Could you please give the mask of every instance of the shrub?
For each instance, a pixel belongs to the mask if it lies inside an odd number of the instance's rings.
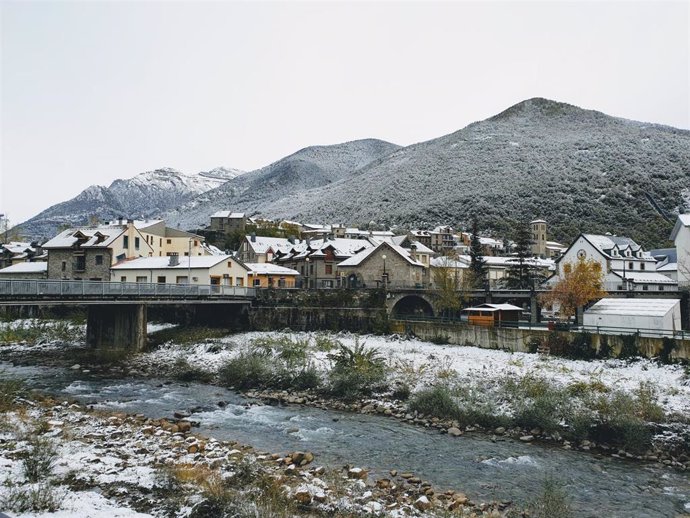
[[[62,501],[63,496],[57,493],[51,485],[45,483],[29,486],[24,485],[26,484],[19,485],[9,482],[5,482],[7,489],[4,495],[0,499],[0,508],[4,511],[11,511],[19,513],[34,512],[54,512],[58,510]]]
[[[596,354],[596,350],[592,346],[592,338],[591,333],[585,332],[575,334],[570,344],[568,351],[568,357],[575,359],[590,360],[595,358]]]
[[[676,340],[666,337],[662,338],[662,346],[659,357],[660,361],[664,364],[668,364],[672,363],[672,352],[676,349],[677,345]]]
[[[229,360],[221,367],[218,374],[220,381],[223,385],[229,386],[241,390],[261,387],[270,386],[274,375],[270,359],[265,355],[253,351],[242,353],[236,357]]]
[[[229,331],[226,329],[214,328],[199,326],[177,326],[168,328],[149,334],[149,344],[154,347],[168,342],[172,342],[178,344],[188,344],[201,342],[205,340],[221,338],[228,335]]]
[[[437,334],[429,338],[429,342],[439,345],[445,345],[450,343],[450,335]]]
[[[397,383],[394,388],[392,394],[392,398],[400,401],[404,401],[408,400],[411,394],[411,390],[409,386],[405,383]]]
[[[533,518],[568,518],[574,516],[573,512],[568,502],[568,498],[561,484],[556,481],[552,477],[547,477],[543,483],[541,495],[529,505]]]
[[[435,387],[424,389],[414,394],[408,406],[410,411],[415,411],[426,416],[448,419],[456,419],[460,413],[459,407],[453,398],[449,389],[444,386],[435,386]]]
[[[52,473],[57,457],[57,450],[53,442],[47,439],[35,436],[28,437],[29,449],[22,461],[22,467],[24,475],[29,482],[34,483],[42,481],[48,478]]]
[[[185,358],[178,358],[173,365],[173,375],[177,380],[185,382],[202,382],[207,383],[213,380],[213,374],[201,368],[192,366],[188,362]]]
[[[547,432],[553,432],[558,428],[561,415],[561,406],[563,402],[554,391],[536,397],[529,401],[525,401],[520,405],[515,413],[514,420],[517,425],[526,428],[533,428],[538,427]]]
[[[356,339],[353,349],[340,344],[337,353],[331,353],[328,357],[333,363],[333,367],[329,373],[330,393],[334,396],[350,400],[385,389],[386,370],[384,360],[375,348],[367,348]]]
[[[10,378],[6,378],[4,373],[0,373],[0,399],[0,412],[6,412],[14,408],[18,397],[20,397],[24,390],[24,383],[20,380]]]
[[[564,356],[568,355],[570,344],[568,336],[568,333],[565,333],[557,331],[550,331],[547,336],[545,345],[549,347],[550,354],[558,356]]]
[[[598,352],[596,357],[599,359],[609,359],[612,355],[612,348],[609,343],[608,336],[604,335],[600,335],[600,344]]]
[[[619,335],[622,342],[622,346],[618,356],[619,359],[629,359],[634,358],[640,356],[637,341],[637,334],[630,335]]]
[[[319,351],[325,352],[329,352],[341,346],[342,344],[340,341],[328,335],[324,334],[319,334],[315,336],[315,348]]]

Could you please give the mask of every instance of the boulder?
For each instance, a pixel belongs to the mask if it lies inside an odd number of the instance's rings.
[[[431,508],[431,503],[429,499],[425,496],[420,496],[414,503],[415,508],[416,508],[421,511],[425,511]]]
[[[461,436],[463,433],[459,428],[455,427],[452,427],[447,430],[448,435],[455,437]]]

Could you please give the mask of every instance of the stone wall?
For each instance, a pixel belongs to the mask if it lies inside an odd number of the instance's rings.
[[[391,320],[389,324],[390,332],[401,334],[411,334],[422,340],[433,341],[441,340],[453,345],[472,345],[484,348],[509,350],[515,352],[529,352],[531,342],[545,340],[552,332],[542,328],[538,329],[495,328],[456,323],[415,322]],[[636,337],[636,344],[641,354],[647,357],[657,357],[662,349],[663,338],[641,337]],[[598,350],[603,340],[607,340],[614,356],[618,355],[623,345],[623,337],[616,335],[606,335],[592,334],[592,344]],[[672,358],[690,360],[690,332],[685,340],[676,339],[676,348],[673,353]],[[575,333],[568,333],[571,341]]]
[[[74,271],[73,267],[76,260],[72,250],[51,249],[48,254],[48,279],[81,279],[88,280],[94,278],[99,278],[104,281],[110,281],[111,251],[103,249],[94,250],[84,249],[85,265],[85,271]],[[96,264],[96,256],[102,256],[102,261],[100,265]],[[62,269],[62,262],[66,263],[64,272]]]

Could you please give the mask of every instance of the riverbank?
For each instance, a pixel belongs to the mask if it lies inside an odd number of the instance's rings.
[[[668,466],[681,471],[688,468],[680,454],[662,447],[674,441],[661,441],[661,447],[639,454],[585,439],[574,442],[550,431],[506,426],[487,427],[434,416],[411,409],[417,396],[432,387],[450,388],[455,403],[472,394],[478,408],[492,400],[491,414],[472,414],[473,418],[508,414],[516,409],[515,402],[506,401],[506,379],[513,385],[510,396],[520,396],[519,387],[531,389],[537,398],[544,389],[549,398],[551,382],[575,395],[591,391],[609,396],[625,390],[634,396],[642,383],[647,389],[648,403],[656,405],[667,415],[682,417],[686,411],[685,374],[681,366],[662,366],[652,362],[581,362],[523,354],[435,344],[393,336],[388,337],[314,333],[247,333],[232,335],[198,329],[168,329],[153,335],[158,348],[132,357],[112,355],[108,358],[90,355],[82,346],[48,341],[38,345],[16,344],[0,348],[0,358],[27,364],[46,362],[76,373],[70,379],[85,379],[98,373],[123,387],[119,380],[155,378],[177,380],[183,384],[197,382],[229,385],[227,364],[240,359],[239,365],[247,368],[246,358],[262,357],[261,364],[279,361],[287,370],[254,371],[260,383],[292,382],[305,371],[317,375],[309,382],[318,381],[319,387],[306,390],[290,386],[280,388],[242,387],[245,394],[273,405],[289,405],[274,418],[286,414],[292,416],[275,431],[302,437],[298,443],[310,444],[317,434],[327,440],[338,432],[320,419],[310,426],[297,415],[310,420],[306,408],[336,409],[359,415],[376,414],[402,422],[414,424],[427,432],[408,445],[400,458],[393,454],[400,449],[391,444],[390,458],[378,466],[405,467],[405,458],[415,446],[430,455],[442,449],[458,453],[483,435],[498,447],[466,459],[471,464],[460,465],[480,477],[489,476],[481,466],[502,470],[523,466],[542,481],[552,461],[561,457],[559,450],[584,450],[578,456],[623,458]],[[350,401],[330,396],[335,357],[342,346],[351,351],[359,347],[361,353],[376,351],[374,357],[381,361],[384,381],[367,395]],[[231,404],[226,412],[212,411],[180,393],[175,411],[190,412],[189,420],[207,424],[206,435],[213,436],[213,423],[223,427],[231,424],[227,419],[245,411]],[[152,388],[141,387],[136,394],[117,389],[94,400],[102,401],[96,408],[110,409],[119,407],[119,402],[134,398],[129,408],[137,408],[136,401],[145,402]],[[265,421],[271,412],[254,406],[246,411],[250,431],[243,441],[253,443],[251,429],[275,425]],[[471,496],[479,486],[464,484],[444,469],[431,477],[437,487],[462,487]],[[100,385],[70,384],[68,393],[92,399]],[[329,465],[345,464],[353,459],[364,468],[370,465],[369,457],[345,450],[343,459]],[[609,516],[681,516],[683,505],[674,504],[678,514],[616,514],[620,504],[611,504]],[[394,430],[390,425],[377,425],[361,440],[378,441],[378,434]],[[496,488],[494,498],[529,502],[523,495],[506,496],[510,487]],[[529,444],[542,441],[556,448],[551,449],[529,452]],[[666,482],[676,492],[674,498],[684,498],[684,485]],[[163,384],[156,391],[163,397],[180,390]],[[210,399],[210,405],[221,409],[229,399]],[[431,429],[441,432],[430,451]],[[595,469],[626,470],[625,466],[602,465]],[[663,437],[682,437],[682,431],[672,434],[658,433]],[[417,460],[412,470],[428,471]],[[371,478],[390,478],[379,470]],[[195,389],[194,397],[209,402]],[[643,496],[632,490],[626,498]],[[559,479],[569,479],[568,472],[559,474]],[[410,477],[419,483],[424,482],[410,472]],[[600,489],[610,491],[610,481]],[[435,490],[430,500],[437,502]],[[444,480],[457,481],[446,485]]]
[[[311,452],[267,453],[234,441],[221,441],[195,434],[192,429],[193,422],[181,415],[168,419],[151,419],[143,416],[95,411],[78,404],[46,398],[22,401],[3,414],[0,429],[0,469],[4,477],[0,484],[0,510],[12,513],[15,518],[28,518],[48,512],[55,518],[71,516],[137,518],[152,516],[274,516],[353,517],[369,515],[400,517],[415,516],[502,517],[507,504],[474,504],[462,493],[448,491],[438,494],[430,484],[410,473],[392,471],[388,477],[370,478],[366,469],[349,465],[339,470],[323,468]]]

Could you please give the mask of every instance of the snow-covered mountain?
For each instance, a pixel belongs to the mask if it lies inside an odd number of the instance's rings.
[[[663,245],[672,229],[674,215],[688,200],[681,195],[690,188],[690,131],[618,118],[559,102],[536,98],[522,102],[487,120],[474,123],[450,135],[402,148],[328,185],[294,191],[287,196],[272,196],[265,192],[261,200],[251,199],[252,209],[266,216],[308,221],[359,224],[371,221],[408,226],[431,227],[441,223],[467,227],[472,214],[476,214],[483,229],[491,228],[509,237],[512,224],[522,217],[547,219],[552,238],[568,242],[580,232],[627,234],[648,247]],[[229,199],[228,209],[249,204],[250,198],[245,195]]]
[[[102,221],[120,217],[155,217],[172,208],[187,202],[200,194],[215,188],[243,173],[239,170],[219,167],[210,171],[188,176],[171,168],[164,168],[142,173],[132,178],[115,180],[109,187],[94,185],[89,187],[74,198],[51,207],[21,224],[18,229],[22,234],[34,239],[54,236],[61,225],[80,225],[87,224],[91,218],[95,217]]]
[[[198,196],[191,201],[165,214],[165,218],[171,226],[190,229],[209,224],[210,215],[219,210],[229,210],[251,214],[264,214],[267,206],[272,202],[300,192],[307,192],[311,189],[328,185],[346,178],[363,167],[376,162],[398,149],[397,145],[374,139],[365,139],[335,145],[307,147],[291,155],[260,169],[244,174]],[[318,204],[320,200],[311,200],[313,204]]]

